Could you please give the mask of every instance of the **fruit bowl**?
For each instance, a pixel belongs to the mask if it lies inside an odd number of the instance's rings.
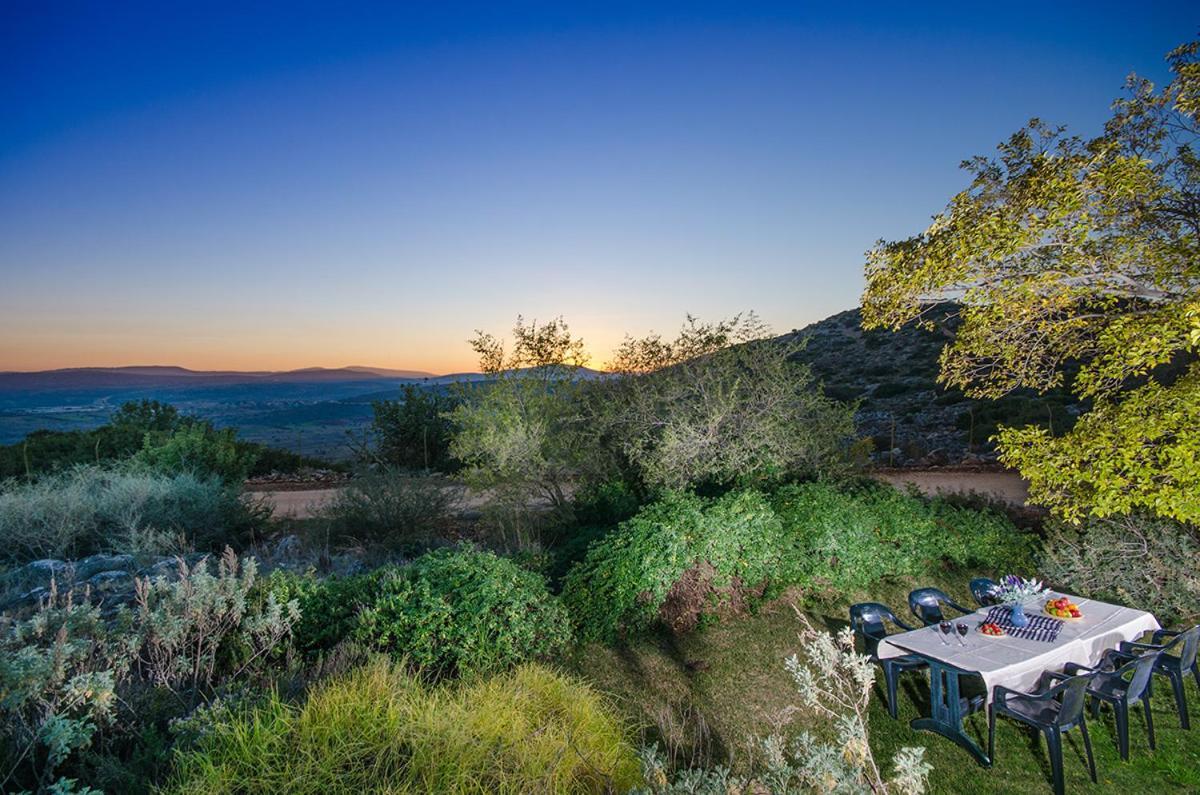
[[[1083,618],[1082,614],[1078,606],[1065,597],[1047,601],[1044,605],[1044,612],[1048,615],[1061,620],[1079,620]]]
[[[986,637],[1002,637],[1007,634],[1003,628],[996,623],[988,622],[983,622],[978,627],[978,633]]]

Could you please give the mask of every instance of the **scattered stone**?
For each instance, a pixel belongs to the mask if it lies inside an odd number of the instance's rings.
[[[132,572],[136,567],[133,556],[128,554],[114,555],[97,554],[81,559],[74,564],[74,580],[78,582],[87,580],[102,572]]]

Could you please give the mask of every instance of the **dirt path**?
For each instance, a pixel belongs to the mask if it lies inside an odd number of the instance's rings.
[[[1025,505],[1028,495],[1028,485],[1017,473],[1002,471],[907,470],[886,470],[873,473],[873,477],[899,487],[912,483],[924,494],[977,492],[1019,506]],[[256,495],[263,498],[272,505],[274,518],[308,519],[315,516],[338,494],[338,487],[311,489],[288,489],[255,491]],[[483,495],[464,495],[463,508],[477,508],[484,502]]]
[[[917,487],[923,494],[932,495],[940,493],[965,493],[976,492],[1018,506],[1026,505],[1028,497],[1028,483],[1015,472],[1003,471],[905,470],[888,470],[873,473],[873,477],[899,487],[911,484]]]
[[[299,519],[311,518],[319,513],[320,509],[329,503],[340,490],[338,487],[304,490],[254,491],[254,495],[263,499],[273,507],[273,518],[278,519],[288,518]]]

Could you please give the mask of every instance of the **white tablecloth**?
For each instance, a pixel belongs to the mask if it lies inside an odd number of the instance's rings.
[[[1055,642],[1022,639],[1006,635],[999,637],[986,636],[976,631],[990,608],[984,608],[972,614],[952,619],[954,623],[966,623],[970,628],[963,647],[955,638],[944,638],[936,625],[889,636],[879,644],[877,654],[882,659],[915,652],[980,675],[986,685],[988,703],[992,698],[994,686],[999,685],[1029,693],[1035,689],[1044,671],[1060,671],[1068,661],[1090,666],[1098,664],[1105,650],[1115,648],[1122,641],[1136,640],[1146,632],[1160,629],[1158,621],[1147,612],[1078,597],[1069,596],[1079,607],[1083,617],[1078,620],[1066,620]],[[1024,605],[1029,616],[1040,614],[1045,601],[1063,595],[1052,593]]]

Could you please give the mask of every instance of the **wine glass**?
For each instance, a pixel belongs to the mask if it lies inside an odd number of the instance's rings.
[[[962,622],[956,624],[956,628],[959,638],[960,645],[966,646],[965,638],[968,633],[968,625]]]
[[[948,645],[947,637],[949,636],[952,630],[952,624],[948,621],[944,620],[940,622],[939,627],[943,637],[943,643]]]

